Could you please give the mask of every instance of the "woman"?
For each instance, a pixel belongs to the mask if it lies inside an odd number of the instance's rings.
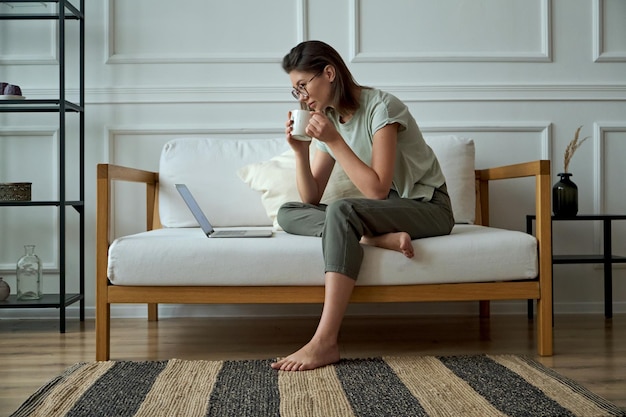
[[[295,152],[297,185],[302,202],[287,203],[280,208],[277,219],[280,225],[288,233],[321,237],[325,268],[325,301],[320,321],[312,339],[298,351],[272,364],[272,368],[287,371],[309,370],[336,362],[340,359],[338,340],[339,329],[358,275],[363,255],[362,243],[398,251],[410,259],[414,254],[411,239],[450,234],[454,221],[444,178],[434,153],[425,142],[417,125],[407,108],[399,99],[385,92],[357,84],[341,57],[331,46],[319,41],[307,41],[296,46],[284,57],[282,65],[294,87],[291,94],[313,113],[306,130],[307,135],[318,139],[318,150],[310,163],[309,143],[291,137],[292,121],[286,123],[286,139]],[[336,161],[366,198],[350,198],[323,205],[320,201]]]

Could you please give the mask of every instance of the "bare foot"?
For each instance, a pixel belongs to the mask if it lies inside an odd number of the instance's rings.
[[[298,371],[311,370],[337,362],[340,358],[339,348],[337,344],[334,344],[326,346],[321,343],[312,340],[298,351],[271,364],[272,369],[287,371]]]
[[[408,258],[414,258],[414,249],[412,245],[410,235],[405,232],[395,232],[393,233],[389,233],[377,236],[362,236],[361,243],[372,246],[374,246],[396,251],[400,252]]]

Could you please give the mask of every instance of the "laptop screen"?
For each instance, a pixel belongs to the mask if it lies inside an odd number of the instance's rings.
[[[188,188],[185,184],[176,184],[176,187],[181,196],[189,208],[202,229],[207,236],[213,233],[214,229],[202,211],[200,207]]]

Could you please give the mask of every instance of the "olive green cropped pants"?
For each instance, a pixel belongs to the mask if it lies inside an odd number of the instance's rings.
[[[323,254],[325,265],[325,272],[338,272],[356,280],[358,276],[363,256],[363,249],[360,243],[362,236],[375,236],[393,232],[406,232],[414,239],[444,235],[451,233],[454,222],[450,201],[445,184],[434,192],[433,199],[426,201],[401,198],[393,189],[386,200],[378,200],[362,198],[349,198],[338,200],[327,205],[316,205],[297,202],[286,202],[279,210],[277,216],[278,223],[287,232],[292,234],[321,237]]]

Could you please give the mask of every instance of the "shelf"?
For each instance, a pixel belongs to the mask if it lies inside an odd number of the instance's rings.
[[[553,255],[553,264],[583,264],[604,263],[604,256],[600,254],[596,255]],[[626,257],[624,256],[613,255],[609,260],[612,263],[626,263]]]
[[[84,176],[85,170],[84,162],[85,122],[84,100],[85,60],[85,0],[20,0],[0,1],[0,21],[17,20],[46,20],[56,24],[56,47],[58,51],[58,92],[49,99],[37,99],[29,98],[0,100],[0,113],[60,113],[58,124],[58,189],[57,200],[33,201],[0,201],[0,208],[9,207],[54,207],[59,211],[57,233],[59,254],[58,259],[58,280],[59,288],[57,294],[45,294],[40,300],[18,301],[15,295],[11,296],[5,301],[0,301],[0,308],[57,308],[59,312],[59,331],[65,333],[66,307],[79,301],[80,307],[80,320],[84,322],[85,300],[84,294],[85,256],[84,250],[85,230]],[[67,293],[66,248],[66,207],[73,207],[78,213],[78,239],[79,245],[77,254],[79,265],[78,288],[71,290],[75,293]],[[78,156],[75,161],[78,166],[79,178],[78,190],[66,193],[67,184],[66,163],[66,122],[69,113],[76,113],[78,119]],[[69,94],[66,85],[66,31],[67,21],[77,22],[79,32],[78,39],[78,95]],[[76,200],[67,199],[66,195],[78,196]],[[69,97],[78,100],[78,104],[66,99]],[[49,8],[48,3],[57,5]],[[2,158],[11,157],[3,154]],[[74,4],[80,4],[78,9]]]
[[[23,99],[21,100],[4,100],[0,101],[0,112],[9,112],[13,113],[18,112],[60,112],[63,103],[65,112],[75,112],[80,113],[84,112],[84,108],[82,106],[66,100],[62,102],[60,99]]]
[[[552,220],[554,221],[571,220],[569,221],[584,220],[594,220],[598,221],[607,220],[626,220],[626,214],[578,214],[574,216],[558,216],[552,215]],[[536,215],[526,215],[527,219],[532,220],[536,220]]]
[[[58,201],[0,201],[0,206],[60,206],[62,202]],[[64,205],[67,206],[79,207],[84,206],[84,201],[65,201]]]
[[[59,16],[56,14],[0,14],[0,20],[58,20]],[[70,14],[65,16],[66,19],[81,19],[81,16],[77,16],[73,14]]]
[[[602,264],[604,276],[604,291],[605,319],[613,318],[612,297],[613,276],[612,274],[613,264],[622,263],[626,263],[626,256],[613,255],[612,246],[612,222],[615,220],[626,220],[626,214],[581,214],[573,216],[551,216],[551,228],[554,221],[601,221],[603,224],[603,254],[588,254],[552,255],[552,264]],[[536,215],[526,215],[526,232],[532,235],[533,227],[533,220],[536,220]],[[528,300],[528,319],[532,318],[533,314],[532,300]]]
[[[68,306],[83,299],[83,295],[79,294],[65,294],[65,303],[61,302],[59,294],[44,294],[40,300],[17,300],[17,295],[10,295],[7,300],[0,301],[0,309],[3,308],[59,308],[62,306]]]
[[[0,14],[0,20],[57,20],[60,18],[58,10],[56,13],[30,13]],[[65,19],[75,19],[80,20],[84,19],[84,14],[68,0],[65,0],[64,3],[67,10],[64,14]],[[0,2],[10,7],[10,4],[23,3],[61,3],[61,0],[14,0],[10,1],[4,1]]]

